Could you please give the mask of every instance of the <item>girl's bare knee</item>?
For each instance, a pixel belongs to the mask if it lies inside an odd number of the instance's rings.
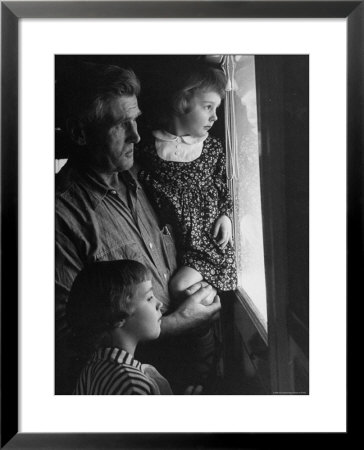
[[[201,274],[194,269],[187,267],[183,267],[171,278],[169,285],[169,289],[172,296],[179,299],[182,298],[188,288],[189,288],[194,284],[203,280]]]
[[[187,286],[185,280],[177,275],[173,277],[170,281],[169,285],[169,289],[172,296],[176,298],[180,298],[182,293],[190,286]]]

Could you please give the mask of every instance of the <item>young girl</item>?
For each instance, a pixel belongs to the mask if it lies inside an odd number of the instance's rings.
[[[159,209],[165,222],[172,225],[177,245],[180,267],[170,282],[171,298],[182,298],[184,291],[197,282],[204,280],[221,292],[236,289],[236,271],[234,250],[232,244],[232,226],[231,222],[232,204],[226,183],[226,172],[225,153],[220,140],[210,136],[209,131],[217,119],[216,111],[225,95],[226,79],[221,70],[207,66],[197,65],[179,73],[169,85],[164,83],[157,102],[160,107],[158,114],[158,128],[153,132],[154,140],[148,145],[139,149],[138,159],[143,168],[139,173],[139,177]]]

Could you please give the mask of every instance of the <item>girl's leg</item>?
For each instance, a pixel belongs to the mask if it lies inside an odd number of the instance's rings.
[[[184,300],[186,297],[186,290],[195,284],[201,282],[201,284],[205,284],[202,275],[196,270],[190,267],[182,266],[175,274],[170,281],[169,285],[169,289],[172,297],[178,301]],[[214,291],[209,298],[204,299],[202,303],[205,305],[211,304],[215,296]]]

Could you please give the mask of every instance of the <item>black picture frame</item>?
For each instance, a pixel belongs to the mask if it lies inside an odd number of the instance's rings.
[[[1,2],[1,88],[1,301],[1,448],[93,449],[100,448],[182,448],[257,448],[280,437],[283,445],[297,439],[297,434],[241,433],[107,433],[18,433],[18,306],[17,297],[18,275],[18,75],[18,23],[21,18],[246,18],[346,18],[348,38],[347,59],[348,83],[347,127],[348,213],[348,280],[349,292],[362,292],[362,288],[358,291],[355,285],[362,273],[363,227],[362,205],[363,195],[363,135],[364,115],[362,103],[364,96],[364,1],[207,1],[186,2],[182,1],[94,2],[40,2],[6,2]],[[309,433],[300,436],[300,444],[308,443]],[[320,440],[316,434],[314,443],[319,444]]]

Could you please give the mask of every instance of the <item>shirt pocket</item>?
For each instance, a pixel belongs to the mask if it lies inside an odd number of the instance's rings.
[[[123,260],[127,259],[137,261],[144,264],[144,258],[138,244],[134,242],[130,242],[125,244],[117,246],[99,251],[95,256],[95,261],[104,261]]]
[[[173,274],[177,267],[177,256],[175,244],[172,235],[168,226],[169,225],[165,225],[161,231],[161,234],[165,252],[169,267],[170,273]]]

